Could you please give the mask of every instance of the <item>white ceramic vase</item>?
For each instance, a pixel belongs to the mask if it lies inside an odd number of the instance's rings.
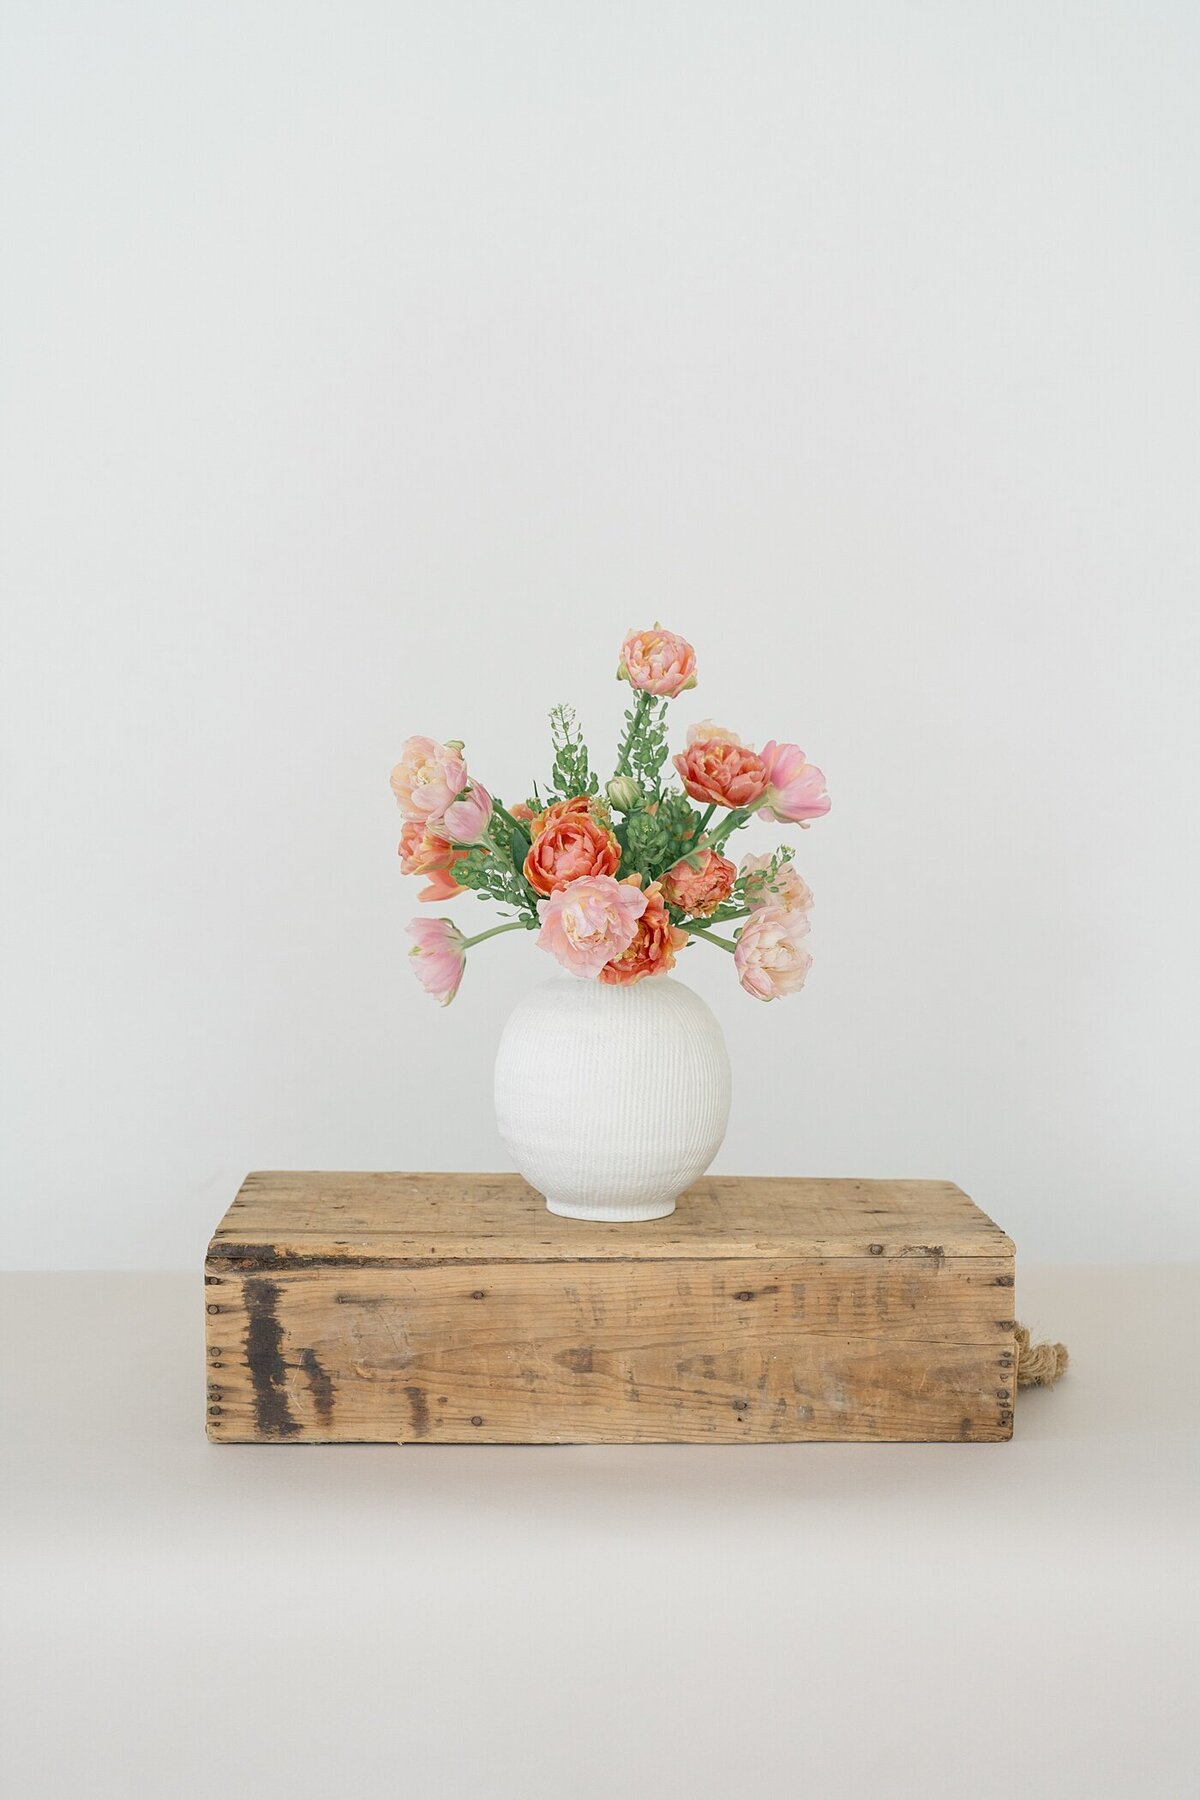
[[[515,1007],[502,1034],[495,1068],[495,1102],[499,1130],[522,1176],[545,1197],[549,1211],[569,1217],[605,1221],[648,1220],[672,1213],[678,1196],[708,1168],[724,1137],[730,1107],[730,1067],[721,1028],[707,1005],[689,988],[669,976],[650,977],[627,987],[582,980],[563,974],[530,991]]]

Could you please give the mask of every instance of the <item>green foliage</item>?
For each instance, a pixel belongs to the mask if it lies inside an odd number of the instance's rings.
[[[529,840],[521,827],[504,809],[497,799],[494,803],[493,827],[488,844],[473,847],[453,868],[454,878],[461,887],[475,891],[482,898],[490,898],[515,909],[519,914],[537,921],[536,897],[523,876],[523,863],[529,847]]]
[[[730,903],[743,906],[752,901],[759,902],[768,893],[774,892],[777,877],[784,866],[793,860],[794,852],[792,848],[781,846],[772,853],[768,866],[760,870],[751,871],[749,875],[739,876],[735,882]]]
[[[668,701],[664,698],[657,701],[651,700],[644,710],[640,726],[634,732],[630,748],[630,762],[634,774],[639,780],[643,788],[656,794],[661,793],[661,772],[669,754],[669,747],[666,722]]]
[[[621,867],[623,874],[640,872],[648,882],[655,879],[691,850],[699,833],[700,817],[684,794],[666,790],[657,801],[650,801],[629,815],[619,836],[623,839],[625,852]]]
[[[586,794],[593,795],[598,792],[598,780],[590,769],[588,753],[573,710],[564,704],[552,709],[550,715],[551,734],[555,757],[552,775],[552,798],[567,799]]]
[[[668,701],[641,691],[624,715],[625,728],[618,753],[615,771],[616,778],[633,775],[640,786],[651,796],[657,797],[661,792],[661,773],[669,752],[666,721]]]

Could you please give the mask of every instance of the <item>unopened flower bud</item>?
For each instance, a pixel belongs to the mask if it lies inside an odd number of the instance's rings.
[[[611,807],[617,812],[628,813],[634,810],[642,799],[642,792],[636,781],[631,776],[617,776],[610,781],[606,789],[606,797]]]

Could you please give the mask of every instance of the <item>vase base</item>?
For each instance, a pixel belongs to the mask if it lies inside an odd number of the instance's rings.
[[[546,1197],[546,1209],[557,1216],[584,1221],[622,1223],[645,1222],[668,1216],[675,1211],[676,1203],[674,1196],[666,1201],[651,1202],[644,1205],[582,1205],[567,1201]]]

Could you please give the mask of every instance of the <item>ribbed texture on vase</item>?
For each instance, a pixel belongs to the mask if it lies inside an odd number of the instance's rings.
[[[672,1212],[676,1198],[708,1168],[724,1137],[730,1106],[730,1069],[720,1024],[699,996],[671,977],[653,976],[626,988],[562,976],[550,980],[519,1001],[504,1029],[495,1065],[495,1101],[499,1130],[522,1176],[547,1199],[550,1210],[569,1216],[618,1221],[648,1220]]]

